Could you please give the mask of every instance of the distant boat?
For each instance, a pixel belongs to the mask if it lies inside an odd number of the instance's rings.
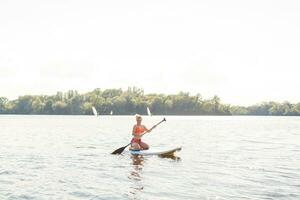
[[[113,115],[113,111],[112,112],[111,110],[110,115]]]
[[[151,112],[150,111],[149,107],[147,107],[147,112],[148,116],[152,116]]]
[[[98,113],[95,107],[93,105],[92,110],[94,115],[97,116],[98,116]]]

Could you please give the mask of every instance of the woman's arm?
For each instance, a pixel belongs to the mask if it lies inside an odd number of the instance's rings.
[[[132,135],[136,137],[137,137],[136,130],[136,125],[133,126]]]
[[[143,135],[146,133],[148,133],[152,131],[156,126],[155,124],[151,129],[149,129],[145,126],[143,125],[145,132],[144,131]]]
[[[145,130],[143,134],[138,136],[140,136],[140,137],[147,133],[151,132],[155,127],[156,129],[156,125],[154,125],[151,129],[147,129],[147,127],[143,125],[144,130]]]
[[[143,125],[144,131],[144,133],[149,132],[152,130],[147,129],[147,127]]]

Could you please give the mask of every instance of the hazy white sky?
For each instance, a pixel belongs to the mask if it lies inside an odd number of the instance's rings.
[[[58,91],[76,89],[80,92],[86,92],[98,88],[125,88],[132,86],[143,87],[146,93],[175,93],[182,91],[201,94],[206,99],[216,94],[226,103],[246,105],[268,100],[300,102],[300,81],[299,76],[300,58],[300,1],[271,1],[261,0],[247,1],[235,0],[224,1],[156,0],[111,0],[107,1],[93,0],[54,0],[44,1],[0,0],[0,95],[12,99],[25,94],[54,94]]]

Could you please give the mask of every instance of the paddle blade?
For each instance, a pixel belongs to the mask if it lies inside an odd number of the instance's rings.
[[[124,151],[127,146],[123,146],[125,147],[122,147],[112,152],[111,154],[120,154]]]

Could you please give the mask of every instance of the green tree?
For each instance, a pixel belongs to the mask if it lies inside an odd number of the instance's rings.
[[[39,98],[35,98],[34,100],[33,98],[32,105],[32,113],[35,114],[42,114],[44,110],[45,105],[46,104],[42,102]]]
[[[57,101],[59,102],[55,102],[52,106],[52,110],[53,110],[55,114],[62,115],[70,114],[69,109],[68,111],[68,107],[66,103],[61,101]]]
[[[33,110],[32,107],[32,100],[33,100],[32,96],[26,95],[27,96],[22,96],[18,98],[16,102],[17,102],[16,105],[16,111],[20,114],[31,114]]]
[[[5,113],[6,113],[6,104],[8,103],[8,99],[4,97],[0,97],[0,114]]]

